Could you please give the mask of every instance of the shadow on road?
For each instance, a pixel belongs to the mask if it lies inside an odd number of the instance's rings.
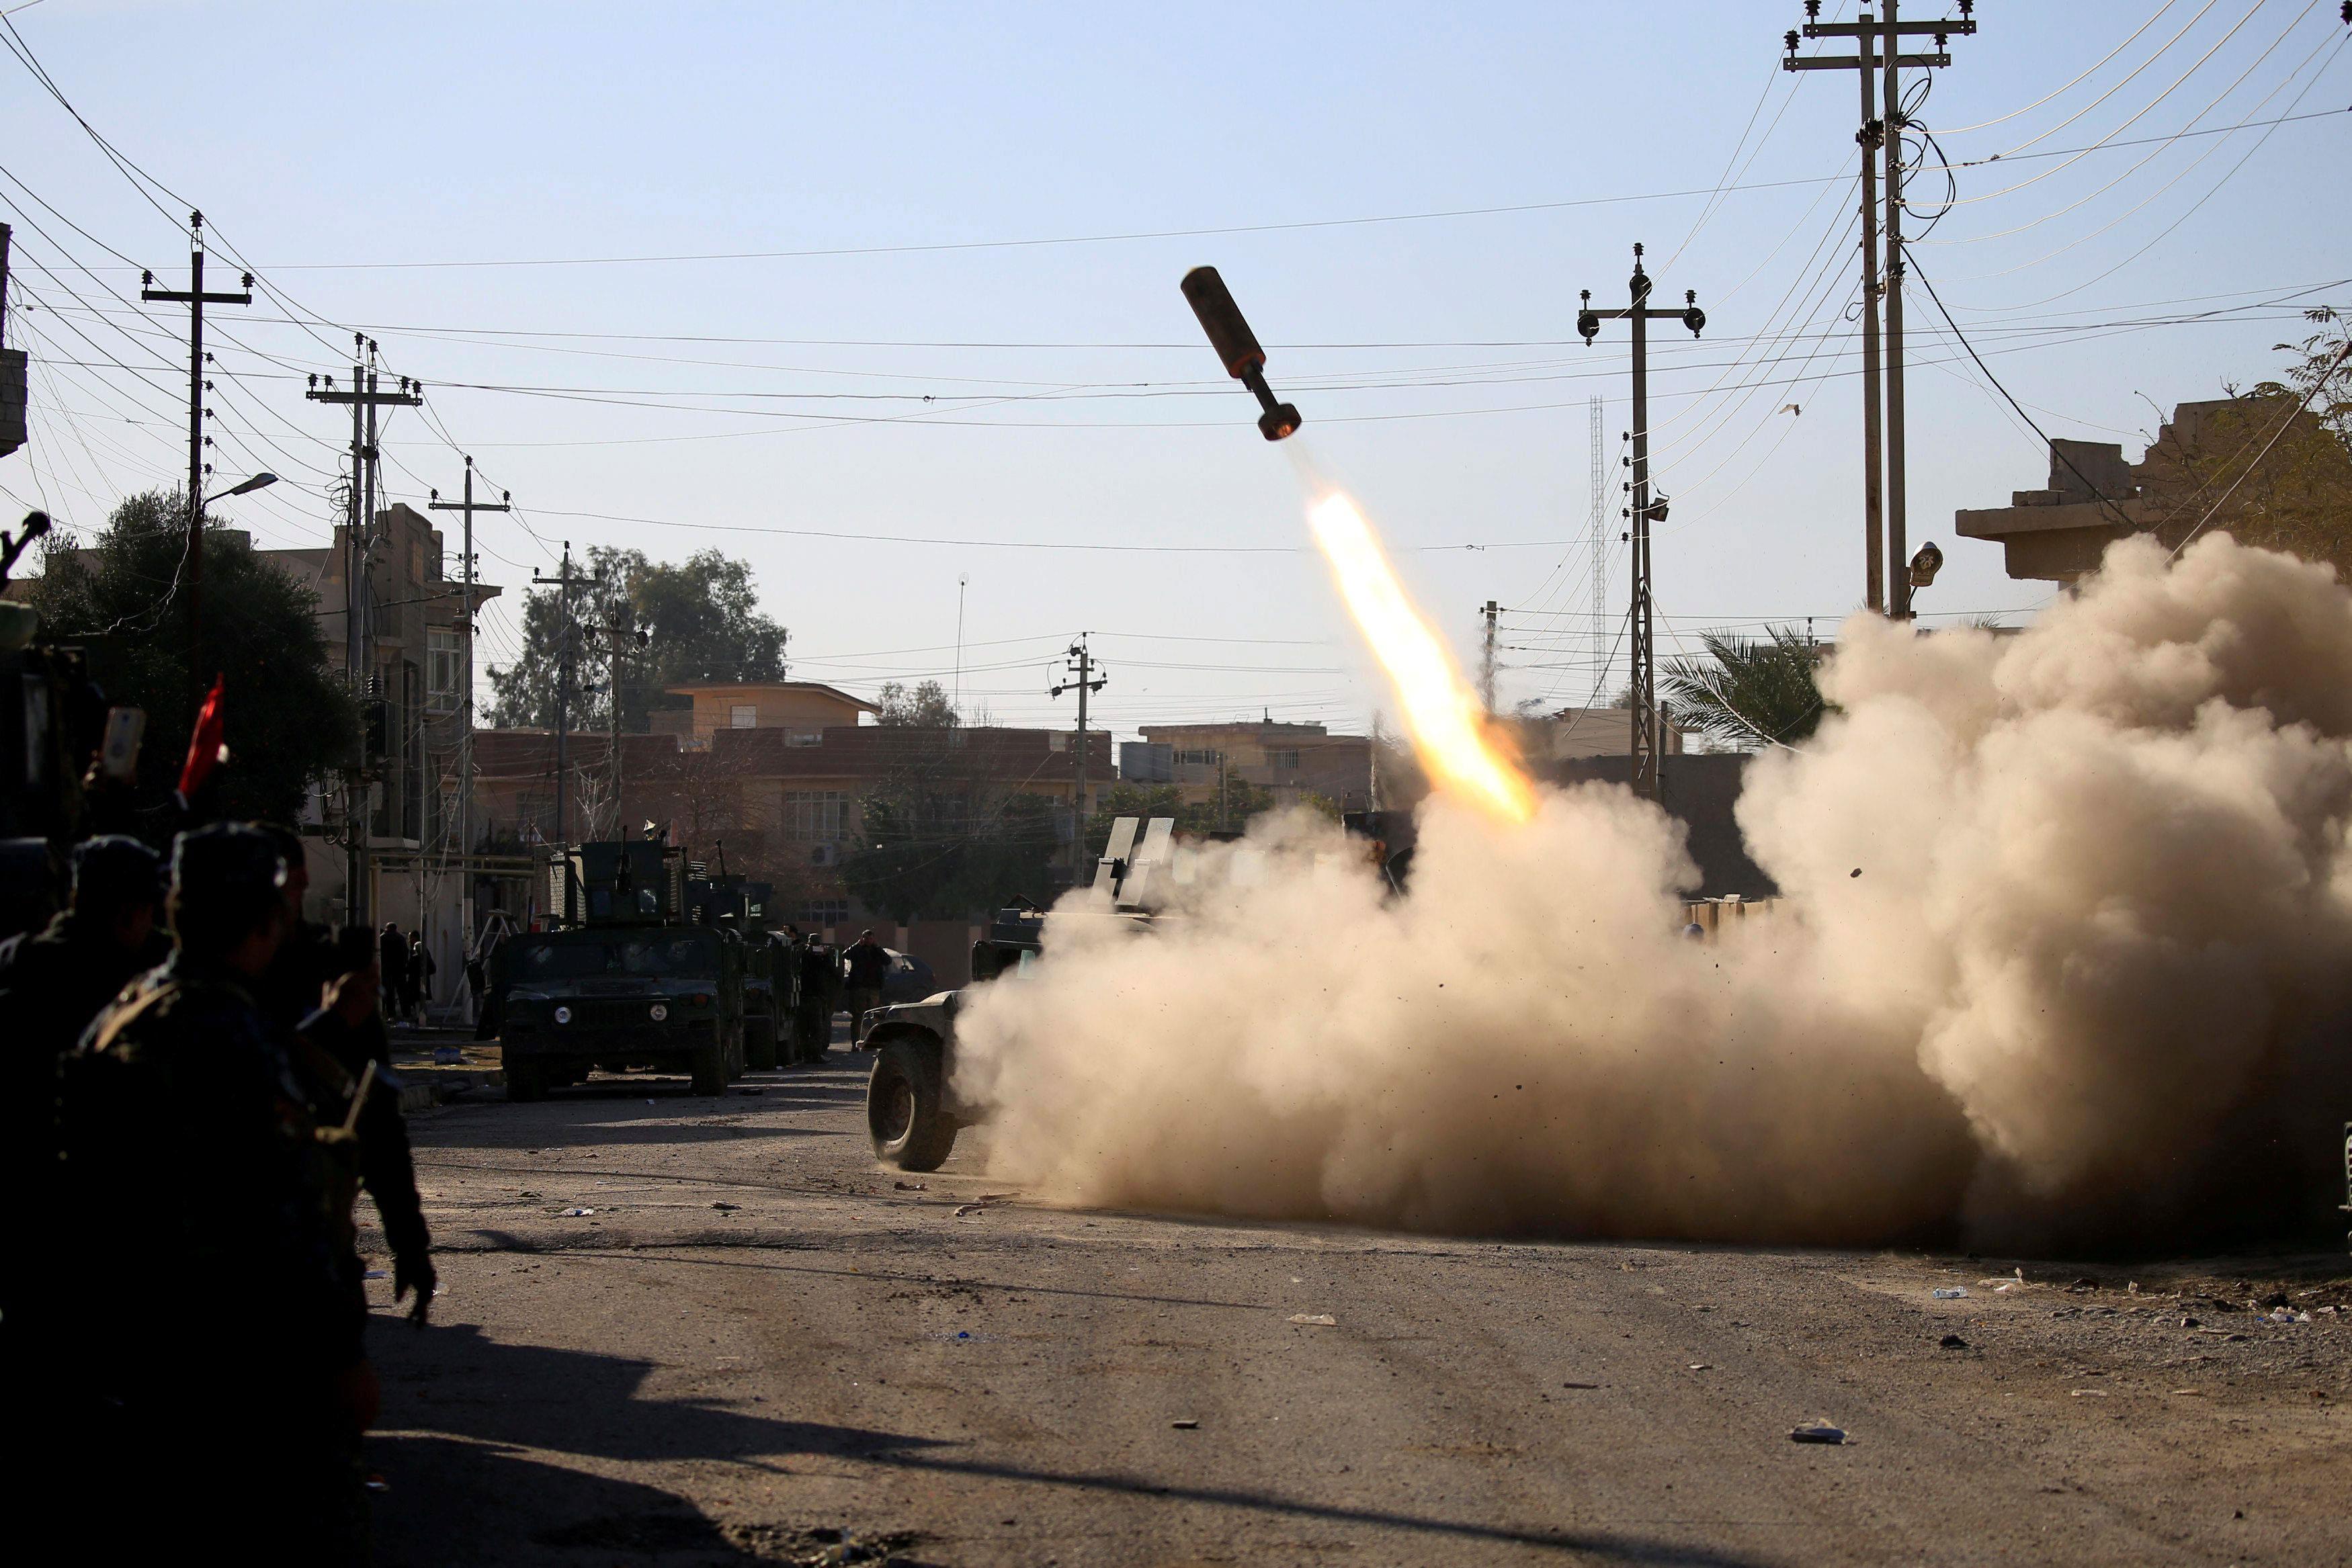
[[[725,1461],[786,1474],[803,1458],[835,1463],[900,1456],[935,1446],[934,1439],[873,1429],[778,1419],[698,1403],[643,1398],[639,1390],[655,1364],[636,1359],[493,1342],[469,1325],[436,1326],[420,1333],[379,1319],[369,1344],[386,1391],[381,1432],[369,1440],[370,1459],[390,1487],[374,1507],[379,1563],[392,1568],[448,1563],[509,1563],[549,1555],[568,1563],[582,1548],[626,1552],[635,1559],[684,1552],[697,1563],[774,1561],[771,1553],[745,1551],[684,1498],[655,1487],[595,1473],[597,1461]],[[547,1454],[589,1460],[580,1468],[548,1461]]]

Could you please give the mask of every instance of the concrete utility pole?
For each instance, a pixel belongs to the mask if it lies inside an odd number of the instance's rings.
[[[142,273],[142,300],[152,302],[184,302],[190,307],[190,362],[185,565],[193,723],[209,688],[203,671],[201,631],[205,450],[210,440],[204,434],[204,423],[209,413],[203,401],[209,385],[204,381],[204,308],[206,303],[250,305],[253,276],[243,274],[241,292],[206,292],[204,286],[205,259],[200,211],[190,213],[191,237],[190,286],[186,291],[156,289],[152,271]]]
[[[1496,622],[1499,612],[1497,601],[1489,599],[1481,609],[1484,622],[1482,656],[1480,667],[1479,688],[1485,713],[1490,720],[1496,713]]]
[[[1577,328],[1588,347],[1597,338],[1601,320],[1623,318],[1632,323],[1633,429],[1627,434],[1632,445],[1628,540],[1631,546],[1632,600],[1629,608],[1629,641],[1631,644],[1630,782],[1638,798],[1657,800],[1660,735],[1655,691],[1651,560],[1651,524],[1665,517],[1668,498],[1661,493],[1654,500],[1650,485],[1646,321],[1654,319],[1680,320],[1697,337],[1706,324],[1706,314],[1696,306],[1696,290],[1687,290],[1683,310],[1649,308],[1652,284],[1642,265],[1643,246],[1637,243],[1629,289],[1631,304],[1623,309],[1595,310],[1590,307],[1591,290],[1583,290]]]
[[[1933,68],[1951,64],[1945,46],[1950,35],[1973,36],[1972,0],[1959,0],[1960,19],[1905,24],[1897,18],[1897,0],[1885,0],[1883,23],[1864,11],[1853,23],[1819,24],[1820,0],[1807,0],[1803,38],[1850,37],[1856,40],[1856,56],[1799,57],[1799,31],[1785,34],[1785,70],[1855,69],[1861,85],[1862,214],[1866,606],[1905,620],[1911,614],[1907,561],[1901,229],[1904,114],[1900,101],[1899,68]],[[1875,173],[1882,160],[1885,172],[1885,285],[1881,286],[1878,257],[1879,224]],[[1902,54],[1902,36],[1932,36],[1937,48],[1931,54]],[[1885,386],[1880,385],[1879,301],[1883,297],[1885,320]],[[1883,112],[1874,118],[1874,73],[1883,80]]]
[[[1090,880],[1087,873],[1087,717],[1089,695],[1107,684],[1107,677],[1096,675],[1084,632],[1067,651],[1076,680],[1060,683],[1051,688],[1048,695],[1057,697],[1067,690],[1077,693],[1076,752],[1075,762],[1074,810],[1075,829],[1072,853],[1072,886],[1081,886]]]
[[[572,587],[587,586],[593,580],[572,576],[569,542],[565,539],[560,574],[553,578],[535,575],[531,580],[536,585],[552,585],[560,589],[559,619],[562,640],[558,663],[555,737],[555,760],[554,840],[559,854],[565,849],[568,777],[568,734],[571,685],[574,653],[569,595]]]
[[[475,512],[510,512],[510,492],[502,492],[499,503],[477,502],[474,498],[475,467],[470,455],[465,457],[463,500],[456,503],[441,503],[436,489],[429,493],[429,510],[455,510],[463,512],[463,562],[464,599],[461,623],[462,701],[460,706],[458,829],[461,919],[464,923],[464,951],[471,956],[477,937],[473,910],[474,883],[471,867],[470,811],[474,780],[473,754],[475,672],[474,667],[476,552],[473,544],[473,522]]]
[[[305,398],[323,404],[348,404],[352,410],[352,475],[345,547],[346,675],[355,699],[367,702],[374,678],[367,627],[369,613],[368,569],[373,524],[372,476],[375,456],[373,409],[380,402],[413,406],[422,403],[421,386],[403,377],[395,393],[381,393],[367,362],[353,363],[350,392],[336,391],[332,375],[311,375]],[[370,925],[370,827],[363,787],[367,766],[363,725],[360,757],[346,790],[346,924]],[[355,359],[371,359],[376,346],[361,334],[354,334]]]

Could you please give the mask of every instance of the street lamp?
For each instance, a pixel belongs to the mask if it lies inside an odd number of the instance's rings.
[[[269,472],[260,472],[225,491],[205,498],[204,505],[209,506],[213,501],[254,492],[277,483],[278,476]]]

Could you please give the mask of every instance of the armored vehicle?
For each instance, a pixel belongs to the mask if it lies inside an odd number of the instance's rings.
[[[689,919],[740,941],[744,976],[743,1053],[746,1066],[754,1071],[770,1071],[779,1064],[780,1023],[790,1018],[797,995],[798,971],[782,935],[769,931],[765,911],[773,891],[770,883],[724,874],[688,878],[686,895]]]
[[[872,1017],[864,1043],[874,1054],[867,1092],[868,1131],[877,1160],[910,1172],[934,1170],[948,1158],[959,1130],[978,1121],[976,1109],[955,1102],[952,1092],[957,1015],[971,990],[982,985],[1016,983],[1040,962],[1045,951],[1045,914],[1034,907],[1001,909],[972,951],[972,987],[939,992],[920,1001],[880,1008]],[[1152,918],[1147,911],[1173,860],[1173,819],[1152,818],[1138,849],[1138,819],[1118,819],[1097,872],[1091,909],[1072,917],[1113,920],[1139,929]]]
[[[500,1038],[509,1099],[521,1102],[541,1097],[548,1089],[581,1082],[591,1070],[685,1071],[695,1093],[716,1094],[744,1070],[745,980],[744,942],[725,919],[697,919],[709,910],[688,907],[681,852],[650,842],[588,842],[550,857],[551,929],[517,936],[502,948],[504,993]]]

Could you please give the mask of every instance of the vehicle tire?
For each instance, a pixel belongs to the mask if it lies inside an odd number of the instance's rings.
[[[544,1098],[548,1089],[548,1073],[543,1064],[527,1060],[506,1062],[503,1067],[507,1100],[513,1103],[535,1102]]]
[[[875,1048],[867,1096],[869,1132],[877,1159],[907,1171],[925,1172],[937,1169],[950,1154],[958,1128],[945,1109],[941,1067],[938,1051],[904,1040],[890,1040]]]
[[[728,1078],[728,1051],[721,1043],[714,1042],[696,1047],[689,1052],[690,1092],[698,1095],[719,1095],[724,1092]]]
[[[762,1015],[747,1019],[745,1024],[745,1061],[749,1070],[756,1071],[773,1071],[778,1065],[777,1030],[774,1017]]]

